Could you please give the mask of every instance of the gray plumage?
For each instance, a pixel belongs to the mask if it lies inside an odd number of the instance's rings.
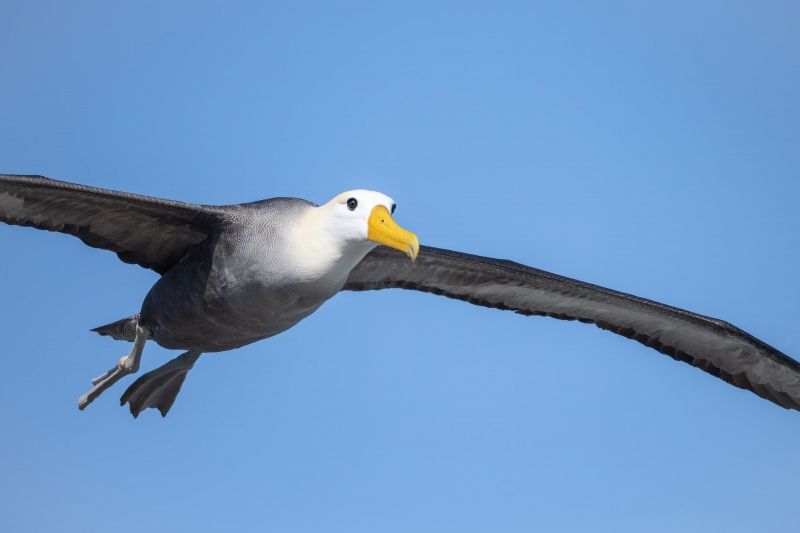
[[[507,261],[422,246],[414,264],[399,251],[379,245],[357,264],[319,284],[301,282],[292,273],[286,249],[295,246],[280,229],[291,224],[315,205],[299,199],[277,199],[225,207],[202,206],[70,184],[35,176],[0,175],[0,221],[75,235],[88,245],[116,252],[123,261],[137,264],[163,274],[145,298],[141,313],[94,330],[119,340],[136,340],[143,333],[163,346],[188,352],[138,379],[123,396],[135,417],[146,407],[158,407],[165,416],[200,353],[229,350],[282,332],[306,317],[340,289],[355,291],[401,288],[433,293],[487,307],[594,324],[687,363],[786,408],[800,410],[800,363],[726,322]]]
[[[399,253],[382,247],[374,250],[352,271],[344,290],[356,291],[404,288],[446,296],[482,306],[513,311],[523,315],[534,315],[584,322],[637,341],[677,360],[687,363],[740,388],[746,389],[785,408],[800,410],[800,363],[729,323],[652,301],[533,268],[510,261],[494,259],[422,246],[415,265],[404,264]]]
[[[165,348],[210,352],[228,351],[270,337],[286,330],[311,314],[340,289],[341,283],[333,291],[320,293],[316,287],[295,282],[290,275],[292,267],[282,251],[291,246],[278,229],[294,221],[314,204],[299,199],[279,198],[226,208],[208,239],[198,245],[159,279],[148,293],[143,303],[138,324],[150,328],[152,339]]]
[[[0,175],[0,220],[8,224],[26,226],[74,235],[90,246],[116,252],[122,261],[142,266],[163,274],[182,259],[192,246],[208,238],[226,214],[224,209],[159,199],[127,193],[107,190],[52,180],[39,176]]]

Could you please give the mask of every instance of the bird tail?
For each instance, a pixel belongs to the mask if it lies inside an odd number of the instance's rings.
[[[116,340],[122,340],[132,342],[135,340],[136,332],[136,328],[140,316],[138,313],[131,316],[117,321],[91,330],[103,336],[109,336]]]

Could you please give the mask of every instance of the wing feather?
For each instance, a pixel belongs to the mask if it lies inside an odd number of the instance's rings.
[[[39,176],[0,175],[0,221],[10,224],[64,233],[76,236],[89,246],[116,252],[122,261],[142,266],[163,274],[179,261],[192,246],[208,238],[224,214],[223,208],[197,205],[62,182]]]
[[[785,408],[800,410],[800,363],[743,331],[726,322],[504,260],[494,259],[423,246],[416,261],[411,263],[403,253],[381,246],[367,255],[353,270],[343,290],[359,291],[401,288],[433,293],[487,307],[509,310],[525,315],[537,315],[589,323],[634,340],[680,361],[693,365],[733,385],[750,391]]]

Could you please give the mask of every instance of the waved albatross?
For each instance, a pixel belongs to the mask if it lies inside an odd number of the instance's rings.
[[[166,348],[185,350],[180,356],[138,378],[121,396],[135,418],[147,407],[157,408],[166,417],[189,371],[202,353],[231,350],[281,333],[305,318],[341,290],[358,291],[400,288],[433,293],[487,307],[594,324],[698,368],[787,409],[800,410],[800,363],[726,322],[511,262],[418,245],[417,236],[399,227],[391,217],[396,204],[384,194],[360,189],[343,193],[321,206],[295,198],[279,198],[228,206],[196,205],[62,182],[38,176],[0,175],[0,222],[75,235],[89,246],[115,251],[122,261],[151,269],[162,275],[146,296],[139,313],[92,330],[119,340],[133,341],[132,351],[110,370],[92,381],[94,387],[78,400],[81,410],[124,376],[138,371],[144,343],[149,339]]]

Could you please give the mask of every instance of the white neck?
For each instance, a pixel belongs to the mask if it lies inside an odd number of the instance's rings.
[[[310,210],[296,223],[291,240],[292,246],[291,254],[294,271],[291,276],[300,282],[320,282],[333,285],[344,283],[349,273],[377,244],[365,239],[348,239],[336,233],[337,225],[331,221],[331,210],[330,203]]]

